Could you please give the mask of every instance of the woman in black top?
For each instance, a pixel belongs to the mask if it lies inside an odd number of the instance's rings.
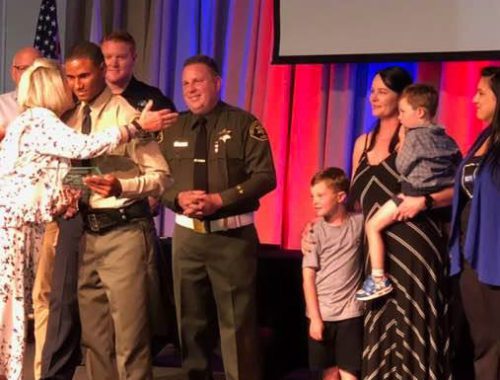
[[[364,334],[363,379],[407,378],[424,379],[446,379],[450,377],[448,354],[449,340],[447,321],[447,261],[446,240],[439,225],[428,212],[419,212],[433,206],[423,197],[405,197],[399,209],[398,219],[407,221],[391,225],[384,233],[386,248],[386,267],[395,290],[386,297],[367,304]],[[398,172],[395,166],[400,125],[398,119],[398,99],[404,88],[411,83],[411,76],[400,67],[392,67],[380,71],[373,80],[370,98],[373,114],[379,119],[374,130],[359,137],[355,145],[353,159],[353,176],[351,194],[354,200],[361,208],[367,221],[383,203],[401,192]],[[434,206],[448,205],[451,200],[451,188],[432,195]]]

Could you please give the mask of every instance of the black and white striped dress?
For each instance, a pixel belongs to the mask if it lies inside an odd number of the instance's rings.
[[[386,247],[386,268],[395,289],[390,295],[368,303],[365,320],[363,358],[363,379],[368,380],[392,379],[439,380],[449,379],[449,344],[447,314],[447,258],[446,241],[439,227],[427,213],[422,213],[408,222],[396,222],[385,231],[384,236]],[[363,153],[351,187],[351,196],[360,203],[366,221],[370,218],[380,206],[400,191],[399,176],[395,167],[395,152],[377,165],[370,165]]]

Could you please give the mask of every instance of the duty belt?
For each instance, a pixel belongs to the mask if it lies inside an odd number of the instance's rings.
[[[254,220],[254,216],[253,212],[213,220],[202,220],[191,218],[181,214],[175,214],[175,220],[176,224],[193,230],[197,232],[207,234],[205,233],[225,231],[253,224]]]
[[[151,214],[148,202],[144,201],[139,201],[127,206],[119,208],[103,208],[82,210],[84,223],[86,230],[95,233],[105,233],[115,228],[129,223],[134,220],[141,219],[150,218]]]

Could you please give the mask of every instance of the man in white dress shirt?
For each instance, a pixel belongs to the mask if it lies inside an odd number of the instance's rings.
[[[11,68],[11,77],[16,86],[16,90],[9,92],[0,95],[0,140],[2,139],[5,133],[5,129],[10,122],[18,115],[17,97],[17,87],[22,73],[33,63],[35,59],[41,57],[40,51],[32,47],[24,47],[16,52],[13,58]]]

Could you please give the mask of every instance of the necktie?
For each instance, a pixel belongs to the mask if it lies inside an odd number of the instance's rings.
[[[81,129],[82,134],[86,134],[86,135],[90,134],[91,130],[91,115],[90,117],[91,110],[89,105],[87,104],[86,103],[83,107],[82,112],[83,116],[82,120]],[[91,165],[89,158],[81,161],[81,165],[85,167],[90,167]]]
[[[197,131],[195,148],[194,153],[194,175],[193,182],[195,190],[201,190],[208,191],[208,149],[207,147],[208,143],[207,139],[206,118],[200,117],[196,123],[196,127]]]
[[[81,132],[84,134],[90,134],[91,130],[91,119],[90,115],[91,111],[89,104],[85,104],[82,110],[83,117],[82,119]]]

